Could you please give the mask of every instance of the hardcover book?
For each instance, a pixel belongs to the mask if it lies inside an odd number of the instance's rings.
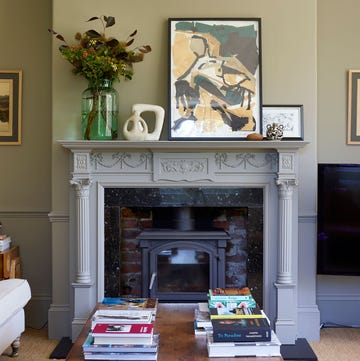
[[[242,342],[238,343],[234,342],[214,342],[212,334],[210,333],[207,334],[207,348],[209,357],[260,357],[264,357],[281,356],[280,349],[281,343],[275,333],[272,330],[271,335],[271,340],[263,342]]]
[[[11,243],[11,237],[6,235],[1,236],[4,237],[0,239],[0,245],[6,245]]]
[[[216,342],[247,342],[251,341],[255,342],[262,341],[271,341],[271,331],[270,324],[267,318],[248,318],[236,319],[232,318],[230,319],[212,319],[213,329],[213,340]]]
[[[194,321],[194,334],[197,336],[206,336],[208,332],[212,332],[212,327],[200,327],[196,325],[196,321]]]
[[[126,310],[100,309],[95,312],[92,318],[92,323],[91,328],[94,328],[97,323],[114,323],[112,324],[119,323],[143,323],[141,324],[150,323],[153,321],[153,315],[151,310]]]
[[[153,342],[153,324],[119,324],[99,323],[95,325],[95,326],[91,334],[92,334],[95,344],[150,344]]]
[[[4,252],[9,249],[10,249],[11,241],[11,237],[9,236],[4,236],[6,237],[1,240],[0,241],[0,252]]]
[[[158,303],[158,298],[121,298],[117,297],[115,298],[109,297],[105,297],[99,307],[101,309],[117,309],[132,310],[136,309],[151,310],[155,314],[157,309]]]
[[[159,334],[153,334],[152,343],[148,344],[131,344],[127,343],[123,344],[94,344],[94,340],[93,336],[89,333],[87,337],[82,346],[83,352],[112,353],[125,353],[123,352],[130,353],[153,353],[157,352],[159,343]]]
[[[257,303],[256,302],[252,296],[236,296],[239,298],[229,299],[209,299],[208,302],[209,308],[226,308],[230,309],[239,308],[249,308],[258,307]]]
[[[251,295],[250,289],[248,287],[244,287],[240,288],[234,287],[236,288],[215,288],[209,289],[209,294],[210,298],[216,297],[233,296],[237,296],[241,295],[242,296]]]
[[[157,360],[157,352],[153,353],[123,353],[119,352],[103,353],[88,352],[84,352],[83,355],[85,360],[131,360],[138,361],[153,360]]]
[[[197,327],[203,327],[207,328],[211,327],[212,329],[212,325],[210,317],[210,313],[209,311],[207,312],[201,311],[197,308],[195,308],[194,313],[194,319],[196,323]]]
[[[236,308],[232,309],[224,308],[210,308],[210,318],[213,319],[240,318],[263,318],[267,316],[262,312],[261,308],[256,307],[252,307],[254,308]]]

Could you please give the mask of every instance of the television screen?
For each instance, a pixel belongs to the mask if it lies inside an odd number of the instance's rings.
[[[317,274],[342,275],[360,275],[360,164],[318,164],[318,225],[317,248]]]

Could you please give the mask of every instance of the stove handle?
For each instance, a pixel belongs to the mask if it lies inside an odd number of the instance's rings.
[[[154,271],[151,276],[151,278],[149,286],[149,290],[151,290],[153,286],[156,276],[156,274]]]

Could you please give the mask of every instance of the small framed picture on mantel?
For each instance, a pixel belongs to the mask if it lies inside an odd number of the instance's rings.
[[[264,105],[262,109],[262,122],[263,136],[266,137],[267,126],[274,123],[283,125],[283,136],[282,140],[304,140],[304,128],[303,109],[303,105]]]

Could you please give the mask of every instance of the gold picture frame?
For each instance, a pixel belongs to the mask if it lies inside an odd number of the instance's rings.
[[[349,70],[348,79],[348,113],[347,136],[347,144],[360,144],[360,70]]]
[[[22,90],[22,70],[0,70],[0,145],[21,145],[21,112]]]

